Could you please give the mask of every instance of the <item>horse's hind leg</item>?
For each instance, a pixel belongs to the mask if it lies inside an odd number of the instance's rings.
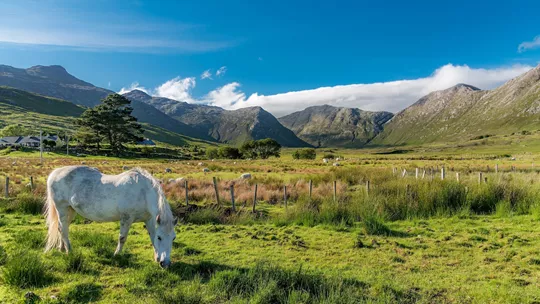
[[[60,221],[59,226],[60,231],[62,235],[62,242],[63,248],[68,254],[71,250],[71,246],[69,238],[69,226],[75,215],[75,211],[72,207],[68,206],[64,208],[57,208]]]
[[[123,214],[121,215],[120,224],[120,231],[118,243],[117,247],[114,254],[116,255],[120,253],[121,252],[125,242],[126,242],[128,234],[130,227],[133,222],[133,218],[127,214]]]

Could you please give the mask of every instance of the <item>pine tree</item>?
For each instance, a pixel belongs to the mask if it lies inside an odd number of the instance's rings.
[[[121,95],[117,94],[111,94],[102,100],[100,104],[91,109],[86,110],[81,116],[78,122],[79,128],[79,133],[82,139],[89,143],[95,142],[99,151],[101,143],[104,139],[108,142],[113,153],[118,154],[125,149],[124,143],[135,143],[143,140],[142,135],[144,131],[136,118],[131,115],[133,110],[130,106],[130,101]]]

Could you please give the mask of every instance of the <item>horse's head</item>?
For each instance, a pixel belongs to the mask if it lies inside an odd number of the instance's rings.
[[[175,229],[174,228],[178,222],[177,217],[171,220],[169,219],[167,223],[159,217],[161,215],[157,215],[156,219],[157,225],[155,238],[154,242],[155,252],[155,258],[162,268],[166,268],[170,266],[171,262],[170,259],[170,255],[172,247],[173,242],[176,237]]]

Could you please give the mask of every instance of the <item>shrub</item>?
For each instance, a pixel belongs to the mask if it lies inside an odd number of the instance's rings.
[[[22,250],[13,254],[5,265],[3,272],[3,281],[9,285],[21,288],[42,287],[50,283],[52,279],[38,255],[26,250]]]
[[[239,149],[234,147],[230,147],[224,146],[225,147],[220,147],[218,150],[218,157],[224,159],[238,159],[242,158],[242,155]]]
[[[306,148],[308,149],[304,149],[296,150],[292,155],[293,159],[308,159],[312,160],[316,158],[316,150],[312,148]]]
[[[219,153],[217,148],[208,148],[206,151],[206,157],[209,159],[214,159],[219,157]]]

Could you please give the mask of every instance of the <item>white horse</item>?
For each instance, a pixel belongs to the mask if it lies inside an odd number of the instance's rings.
[[[47,182],[46,220],[48,227],[48,233],[46,251],[56,247],[69,253],[71,249],[69,238],[69,225],[77,213],[86,218],[98,222],[105,222],[120,221],[120,233],[115,255],[121,252],[128,235],[131,224],[135,222],[144,222],[154,248],[154,257],[161,267],[170,267],[170,255],[172,243],[176,236],[174,228],[178,221],[172,214],[159,182],[143,169],[135,168],[117,175],[104,175],[95,168],[83,166],[68,166],[56,169],[49,175]]]

